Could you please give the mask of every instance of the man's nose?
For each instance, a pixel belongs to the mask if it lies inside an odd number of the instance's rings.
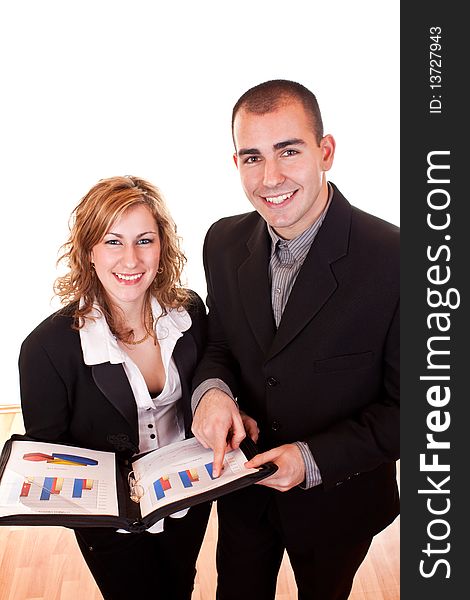
[[[277,186],[283,182],[285,178],[282,174],[279,164],[276,160],[266,160],[264,167],[264,175],[263,184],[265,187],[272,188]]]

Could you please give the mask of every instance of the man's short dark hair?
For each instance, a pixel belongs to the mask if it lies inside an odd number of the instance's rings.
[[[307,114],[311,117],[312,125],[318,144],[320,144],[323,134],[323,125],[320,111],[317,100],[314,94],[304,86],[296,82],[282,79],[277,79],[264,82],[251,88],[242,95],[234,106],[232,113],[232,137],[233,137],[235,117],[241,108],[249,112],[261,115],[272,112],[294,100],[297,100],[301,102]]]

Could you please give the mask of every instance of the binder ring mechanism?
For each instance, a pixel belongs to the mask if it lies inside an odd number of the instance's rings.
[[[128,475],[128,482],[130,494],[130,499],[135,502],[139,503],[144,494],[144,490],[143,486],[139,484],[140,479],[136,479],[133,470]]]

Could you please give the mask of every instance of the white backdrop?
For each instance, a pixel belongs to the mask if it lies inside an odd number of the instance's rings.
[[[255,2],[192,1],[108,0],[12,0],[0,3],[0,85],[0,153],[4,251],[1,303],[3,341],[1,348],[2,390],[0,404],[19,402],[16,365],[20,343],[30,330],[58,306],[51,298],[58,247],[66,240],[69,215],[82,196],[101,178],[129,173],[143,177],[158,185],[166,197],[188,256],[186,283],[205,297],[201,252],[205,231],[216,218],[250,210],[232,161],[230,122],[232,105],[246,89],[268,78],[296,79],[316,93],[323,115],[325,132],[333,134],[337,143],[336,159],[330,177],[353,204],[398,225],[399,216],[399,1],[380,3],[374,0],[300,1],[259,0]]]

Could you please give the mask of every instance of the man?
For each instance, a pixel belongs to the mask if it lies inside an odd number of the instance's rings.
[[[287,549],[301,599],[336,600],[348,598],[355,572],[366,555],[373,536],[393,521],[399,511],[395,466],[399,453],[399,229],[350,205],[335,186],[325,179],[333,163],[336,143],[331,135],[325,135],[315,95],[298,83],[277,79],[252,88],[242,96],[233,109],[234,158],[244,190],[256,212],[221,219],[209,229],[204,246],[204,261],[208,286],[209,344],[195,379],[193,431],[201,442],[214,450],[214,473],[220,473],[226,447],[237,447],[247,432],[256,439],[258,424],[260,453],[247,466],[258,466],[270,460],[278,466],[277,472],[259,484],[219,499],[218,590],[219,600],[240,599],[273,600],[283,549]]]

